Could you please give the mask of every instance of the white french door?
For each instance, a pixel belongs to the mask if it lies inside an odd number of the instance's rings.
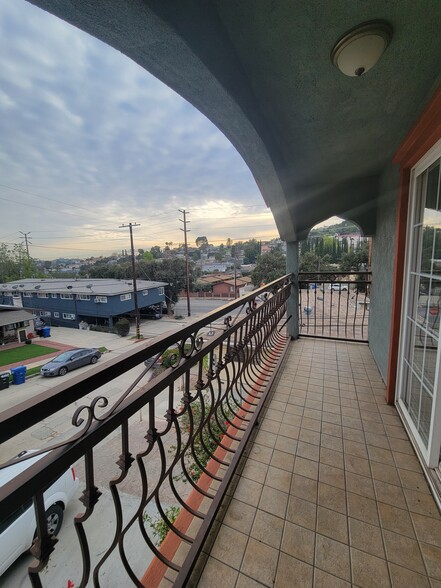
[[[440,338],[441,303],[441,143],[439,141],[412,171],[411,178],[403,306],[398,387],[398,404],[411,430],[427,466],[433,468],[440,464],[441,432],[441,388],[439,368],[441,351]]]

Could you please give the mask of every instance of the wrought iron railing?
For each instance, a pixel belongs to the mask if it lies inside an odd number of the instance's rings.
[[[317,272],[313,274],[299,273],[299,335],[365,342],[368,341],[368,330],[371,282],[371,272],[350,273],[346,272],[333,273]]]
[[[1,511],[5,516],[33,500],[37,528],[32,550],[36,560],[28,569],[32,586],[72,585],[76,586],[152,585],[160,575],[171,574],[176,587],[185,585],[191,573],[265,400],[289,340],[285,332],[286,308],[291,289],[290,276],[285,276],[243,298],[228,304],[177,332],[135,344],[129,352],[91,368],[89,374],[78,376],[0,415],[0,439],[6,448],[10,447],[35,425],[71,411],[72,427],[63,441],[41,448],[41,458],[0,489]],[[57,557],[56,539],[48,534],[43,493],[72,463],[80,474],[83,511],[74,518],[75,535],[72,530],[67,547],[69,558],[61,563],[65,574],[63,583],[51,576]],[[100,541],[92,531],[106,521],[112,530],[100,534]],[[169,531],[161,547],[155,540],[155,531],[162,537]],[[100,511],[104,493],[111,507]]]

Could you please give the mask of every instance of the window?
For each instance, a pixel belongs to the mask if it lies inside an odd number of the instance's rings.
[[[53,318],[58,318],[60,317],[60,313],[58,312],[54,312],[53,316],[55,317]]]
[[[49,297],[48,293],[38,293],[38,298],[47,298]]]
[[[95,298],[95,302],[98,303],[107,303],[107,296],[96,296]]]
[[[159,287],[158,290],[158,294],[160,295],[164,295],[164,287]]]
[[[23,297],[32,297],[33,295],[32,293],[28,292],[23,292]]]
[[[120,300],[123,301],[127,300],[131,300],[132,296],[129,292],[128,294],[124,294],[120,295]]]
[[[50,317],[51,316],[51,312],[49,311],[40,311],[40,316],[46,317]]]
[[[58,295],[56,294],[58,293],[53,293],[52,292],[51,297],[56,299]]]
[[[73,299],[73,295],[71,294],[62,294],[64,293],[60,294],[60,298],[63,299]]]
[[[142,293],[143,296],[148,296],[149,292],[149,290],[144,290]]]
[[[81,295],[77,295],[77,299],[79,300],[83,300],[86,301],[90,300],[90,295],[86,295],[80,294]]]
[[[75,320],[75,314],[71,313],[63,313],[63,319],[70,320]]]
[[[13,298],[19,298],[21,297],[19,292],[14,292],[13,294]]]

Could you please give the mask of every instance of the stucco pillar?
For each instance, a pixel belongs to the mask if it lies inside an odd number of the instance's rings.
[[[113,318],[114,317],[110,316],[108,318],[109,327],[112,328],[113,328]]]
[[[291,318],[288,323],[288,332],[292,339],[297,339],[299,335],[298,313],[299,297],[299,285],[298,281],[299,265],[299,244],[296,240],[292,242],[287,242],[287,254],[286,265],[287,273],[292,274],[293,283],[290,296],[287,307],[287,313]]]

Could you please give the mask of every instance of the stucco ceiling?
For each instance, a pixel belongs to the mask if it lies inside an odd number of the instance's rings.
[[[30,0],[34,3],[99,38],[127,55],[179,93],[213,121],[239,151],[252,172],[267,204],[271,207],[282,238],[289,241],[304,237],[313,225],[335,214],[356,220],[368,235],[375,231],[375,214],[379,177],[440,79],[441,51],[441,2],[430,0],[414,2],[399,0],[311,0],[300,2],[289,0],[133,0],[127,2],[109,0]],[[392,42],[377,66],[359,79],[346,77],[331,64],[330,51],[341,35],[359,23],[379,18],[389,21],[394,31]]]

